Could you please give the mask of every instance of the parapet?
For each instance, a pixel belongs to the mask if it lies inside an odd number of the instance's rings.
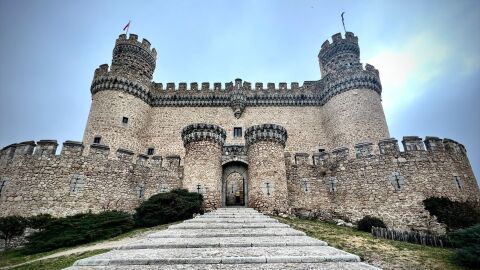
[[[245,139],[247,148],[251,145],[260,141],[271,141],[280,143],[284,148],[288,137],[287,130],[283,127],[279,125],[273,124],[262,124],[260,125],[255,125],[250,127],[246,129],[245,134]]]
[[[84,146],[82,142],[74,141],[66,141],[63,143],[63,147],[61,152],[61,156],[81,156],[84,148]]]
[[[8,160],[22,158],[45,159],[65,159],[69,161],[84,161],[88,159],[100,161],[100,160],[111,161],[113,162],[118,161],[150,167],[152,168],[157,167],[159,168],[165,165],[164,168],[168,170],[177,170],[180,165],[180,156],[176,155],[172,155],[165,157],[165,163],[166,164],[162,164],[163,158],[157,155],[152,157],[142,154],[138,154],[136,161],[133,160],[135,156],[134,152],[129,150],[120,148],[115,150],[116,158],[110,158],[110,152],[111,150],[109,146],[101,144],[92,144],[89,148],[88,152],[85,156],[84,149],[84,143],[76,141],[65,141],[60,155],[55,155],[58,144],[56,140],[41,140],[36,143],[31,141],[13,144],[3,148],[0,153],[1,166],[8,164]]]
[[[357,158],[364,157],[368,157],[372,155],[373,153],[373,143],[367,142],[365,143],[360,143],[355,145],[355,150],[356,156]]]
[[[222,146],[225,142],[226,136],[226,131],[219,126],[211,124],[199,123],[195,123],[197,124],[192,124],[185,127],[182,130],[181,136],[185,146],[190,143],[200,141],[212,141],[217,143]]]
[[[398,144],[398,140],[397,140],[394,138],[388,138],[390,139],[386,139],[380,140],[378,146],[379,146],[380,152],[381,154],[398,156],[400,152],[400,150]]]
[[[47,157],[48,156],[54,156],[56,152],[58,145],[57,141],[55,140],[41,140],[37,142],[37,146],[35,149],[34,155],[37,156]]]
[[[112,65],[111,68],[115,73],[134,78],[145,83],[151,81],[156,64],[156,58],[157,54],[155,50],[150,48],[151,44],[148,40],[144,39],[140,43],[138,40],[138,36],[135,34],[130,34],[128,38],[125,34],[121,34],[116,41],[113,51]]]
[[[318,55],[322,77],[346,67],[354,66],[359,63],[360,53],[360,49],[358,43],[358,38],[351,32],[347,32],[344,39],[340,32],[332,36],[332,44],[327,40],[322,44],[321,49]]]
[[[410,151],[425,150],[424,145],[422,141],[422,139],[417,136],[404,136],[402,142],[403,146],[405,151]]]

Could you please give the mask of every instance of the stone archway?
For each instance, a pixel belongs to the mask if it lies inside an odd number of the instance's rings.
[[[241,162],[230,162],[223,165],[222,188],[222,206],[243,206],[248,205],[248,168],[246,164]]]

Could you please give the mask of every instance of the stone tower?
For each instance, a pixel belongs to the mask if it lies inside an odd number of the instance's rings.
[[[142,131],[144,130],[150,106],[142,100],[143,96],[148,93],[156,63],[156,50],[150,48],[150,42],[144,39],[140,43],[136,34],[130,34],[128,38],[122,33],[116,41],[113,51],[112,64],[110,70],[107,64],[101,65],[95,72],[91,88],[92,98],[92,103],[83,139],[87,151],[90,144],[94,143],[105,144],[113,148],[122,148],[129,149],[137,153],[142,153],[146,150],[142,146]]]
[[[340,147],[346,147],[353,149],[354,144],[389,138],[389,133],[381,101],[381,86],[378,70],[368,64],[364,68],[360,62],[360,50],[357,37],[352,32],[346,32],[345,37],[338,33],[332,36],[332,42],[326,41],[322,44],[320,52],[318,56],[322,80],[325,86],[324,91],[327,100],[323,107],[323,126],[325,130],[329,149],[334,149]],[[373,150],[377,152],[378,148]]]
[[[182,138],[186,151],[184,162],[185,166],[183,183],[183,187],[192,192],[197,192],[202,194],[204,198],[204,207],[208,210],[219,208],[222,204],[221,200],[222,196],[222,169],[221,165],[222,149],[225,142],[226,134],[224,129],[216,125],[199,123],[186,126],[182,131]]]

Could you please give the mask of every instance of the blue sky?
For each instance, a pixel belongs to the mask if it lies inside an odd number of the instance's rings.
[[[13,1],[0,0],[0,146],[25,140],[56,139],[60,141],[82,139],[90,105],[89,89],[94,69],[103,63],[110,63],[114,41],[128,21],[132,21],[130,31],[148,39],[158,52],[157,66],[154,78],[156,82],[228,82],[238,77],[251,82],[287,82],[320,79],[317,55],[321,44],[333,34],[342,31],[340,12],[345,11],[347,30],[354,32],[359,38],[362,62],[374,64],[379,70],[383,86],[383,103],[391,134],[398,139],[408,135],[449,137],[466,145],[477,179],[480,175],[480,107],[477,103],[480,97],[480,30],[480,1],[453,0],[449,1],[317,1],[313,0],[279,1],[83,1]]]

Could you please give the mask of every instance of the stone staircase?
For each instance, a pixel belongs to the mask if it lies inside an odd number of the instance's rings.
[[[289,226],[249,208],[222,208],[172,226],[167,229],[150,234],[132,243],[106,253],[77,261],[69,270],[100,269],[104,270],[157,269],[165,270],[204,269],[302,269],[379,269],[364,263],[360,263],[360,257],[329,246],[325,242],[306,236],[304,232],[292,229]]]

